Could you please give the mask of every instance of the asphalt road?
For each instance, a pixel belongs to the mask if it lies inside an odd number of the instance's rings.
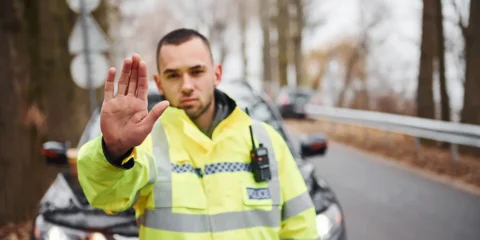
[[[323,177],[329,182],[339,198],[346,216],[348,238],[352,240],[450,240],[454,239],[469,240],[480,240],[480,196],[474,195],[419,175],[410,171],[404,167],[396,165],[372,155],[338,144],[330,143],[330,148],[326,156],[312,159],[316,167],[317,174]]]

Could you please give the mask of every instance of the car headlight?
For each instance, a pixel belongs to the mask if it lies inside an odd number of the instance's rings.
[[[107,239],[104,235],[100,233],[95,233],[97,232],[90,234],[87,238],[85,235],[81,236],[71,235],[70,236],[63,230],[59,227],[55,226],[52,226],[48,231],[46,235],[46,240],[71,240],[76,239],[97,240],[107,240]]]
[[[332,205],[326,209],[328,210],[316,216],[316,223],[318,232],[321,240],[329,239],[334,232],[339,228],[342,222],[342,214],[338,205],[336,204],[330,204]]]
[[[103,234],[99,233],[94,233],[87,239],[92,240],[107,240],[107,239]]]
[[[47,235],[47,240],[68,240],[70,239],[64,231],[60,228],[56,226],[54,226],[48,230]]]
[[[114,236],[113,234],[113,239],[118,240],[138,240],[138,237],[127,237],[116,234]]]

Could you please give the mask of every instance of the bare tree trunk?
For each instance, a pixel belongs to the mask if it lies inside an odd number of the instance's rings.
[[[466,65],[465,90],[463,107],[461,115],[461,120],[463,123],[476,124],[480,124],[480,67],[480,14],[480,1],[470,1],[470,17],[468,26],[466,32],[466,44],[465,48],[466,58]]]
[[[115,14],[115,6],[111,4],[109,0],[101,0],[99,5],[97,9],[92,12],[93,17],[97,20],[99,24],[102,29],[106,34],[106,35],[110,37],[110,40],[112,40],[110,36],[109,36],[109,32],[113,24],[110,23],[111,19],[110,15]],[[113,45],[108,51],[104,53],[108,61],[111,66],[115,66],[115,55],[113,49]],[[95,97],[97,105],[103,101],[104,93],[103,85],[95,90]],[[80,120],[84,123],[81,128],[77,135],[80,134],[89,118],[84,119],[86,120]],[[83,101],[81,97],[78,101]],[[79,113],[82,114],[84,113]]]
[[[259,0],[259,13],[262,32],[263,42],[262,50],[263,70],[263,78],[265,91],[272,97],[272,92],[271,85],[272,79],[271,50],[270,27],[270,12],[269,10],[272,4],[269,0]]]
[[[309,85],[304,75],[304,70],[302,48],[304,22],[304,4],[302,0],[294,0],[293,4],[296,13],[294,21],[295,31],[293,35],[294,58],[295,66],[296,78],[296,82],[298,86],[304,86],[304,87]]]
[[[219,50],[219,64],[224,65],[226,58],[228,54],[228,45],[225,40],[224,34],[225,30],[227,27],[227,23],[226,23],[220,19],[215,19],[213,24],[208,28],[210,28],[211,36],[211,42],[216,44],[218,46]]]
[[[417,115],[420,117],[434,119],[435,115],[435,106],[433,96],[433,61],[436,54],[436,50],[435,46],[436,40],[435,28],[436,0],[424,0],[423,3],[422,31],[421,50],[418,84],[416,102],[417,100]]]
[[[278,42],[277,46],[278,52],[278,61],[279,83],[280,87],[287,86],[288,84],[288,49],[289,27],[289,19],[288,4],[288,0],[277,0],[277,10],[276,23]]]
[[[443,23],[442,2],[438,0],[437,5],[437,14],[436,18],[437,36],[438,44],[437,42],[438,52],[438,58],[440,90],[441,112],[441,119],[444,121],[451,121],[450,106],[450,101],[447,89],[446,79],[445,72],[445,45],[443,29]]]
[[[313,63],[317,64],[314,66],[318,69],[318,73],[314,74],[311,78],[311,85],[314,90],[320,90],[322,82],[322,78],[323,79],[327,69],[327,64],[329,60],[329,56],[328,52],[318,51],[313,51],[315,52],[311,52],[307,58],[307,64],[311,65]]]
[[[357,64],[359,57],[358,49],[353,48],[353,51],[348,59],[348,61],[345,66],[344,86],[343,87],[339,95],[337,103],[337,107],[346,107],[346,93],[350,87],[352,83],[353,79],[354,71],[355,64]]]
[[[222,65],[226,64],[225,63],[226,58],[228,54],[228,51],[227,44],[223,42],[223,39],[222,42],[220,44],[220,54],[219,63]]]
[[[240,25],[241,43],[241,51],[243,67],[243,80],[247,81],[248,71],[248,64],[247,49],[246,45],[247,27],[247,14],[246,12],[247,4],[245,0],[241,0],[243,1],[238,1],[239,9],[240,9],[239,14]]]
[[[3,79],[0,83],[1,94],[0,99],[2,106],[0,110],[0,131],[2,135],[0,142],[0,187],[0,226],[12,221],[17,221],[26,218],[27,211],[19,211],[19,205],[27,201],[22,198],[22,194],[31,195],[27,192],[34,188],[28,187],[29,183],[38,180],[26,174],[31,173],[32,168],[35,163],[32,159],[32,155],[35,150],[35,140],[37,136],[35,129],[29,126],[25,118],[28,107],[28,90],[29,76],[28,67],[27,26],[23,18],[24,2],[13,0],[2,0],[0,4],[0,37],[0,70]]]
[[[6,81],[1,81],[3,93],[0,98],[4,105],[1,109],[2,116],[0,125],[2,136],[0,163],[4,163],[5,167],[0,167],[0,178],[1,182],[0,197],[0,226],[8,220],[19,221],[28,217],[32,217],[36,210],[38,202],[58,170],[46,167],[40,155],[41,142],[48,140],[69,141],[75,146],[89,116],[88,95],[87,91],[77,87],[71,79],[70,66],[72,57],[68,51],[68,41],[76,16],[64,0],[1,0],[0,11],[1,41],[0,52],[3,60],[0,72],[7,74]]]
[[[313,77],[312,78],[312,89],[316,90],[320,90],[323,77],[325,76],[326,70],[326,65],[325,63],[318,66],[320,69],[318,74]]]

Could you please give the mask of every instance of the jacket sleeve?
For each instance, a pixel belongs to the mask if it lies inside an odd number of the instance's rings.
[[[299,170],[295,160],[286,143],[280,135],[273,128],[271,129],[276,132],[271,133],[272,139],[272,143],[276,146],[275,153],[278,164],[280,184],[282,191],[283,204],[282,205],[282,220],[280,232],[280,239],[298,239],[307,240],[320,239],[319,236],[316,225],[316,215],[313,203],[307,189],[306,183]]]
[[[133,206],[138,198],[147,194],[151,189],[157,174],[155,160],[151,153],[151,141],[149,136],[144,143],[134,148],[125,156],[121,162],[117,163],[113,161],[106,156],[105,147],[102,135],[85,144],[80,148],[77,163],[79,182],[84,192],[87,199],[92,206],[103,210],[107,213],[115,213],[124,211]]]

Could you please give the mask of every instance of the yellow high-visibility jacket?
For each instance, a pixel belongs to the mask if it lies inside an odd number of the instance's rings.
[[[319,239],[315,221],[315,211],[305,183],[288,147],[278,132],[266,123],[254,121],[236,105],[234,111],[215,128],[211,139],[200,131],[182,110],[170,107],[164,112],[143,144],[134,148],[130,155],[124,159],[121,166],[110,163],[104,154],[101,135],[81,146],[77,162],[79,181],[90,204],[109,213],[121,212],[133,206],[140,224],[139,233],[141,239],[229,240],[311,239]],[[269,155],[272,178],[269,182],[256,182],[251,171],[250,160],[251,143],[249,127],[252,123],[256,146],[261,143],[269,149]]]

